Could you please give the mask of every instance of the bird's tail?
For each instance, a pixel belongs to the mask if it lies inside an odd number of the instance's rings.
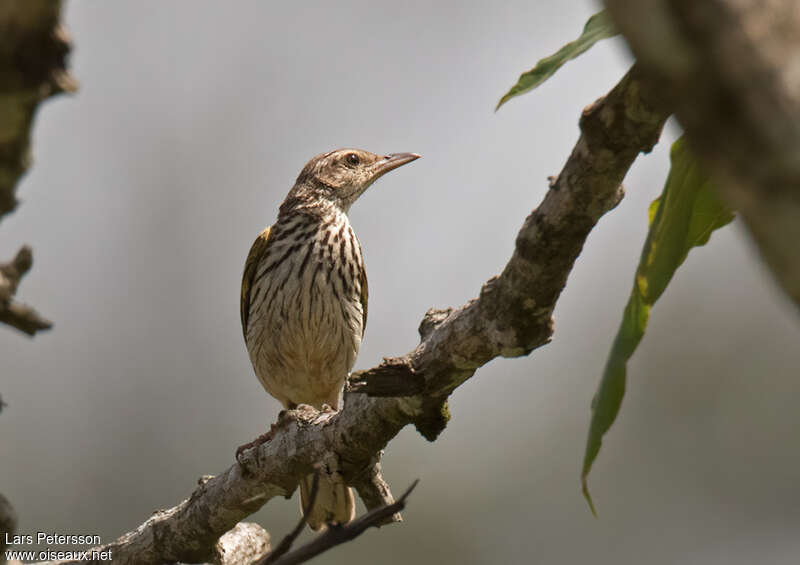
[[[318,531],[326,524],[332,522],[343,524],[352,520],[355,513],[354,495],[352,489],[341,482],[335,482],[322,472],[320,476],[313,508],[305,515],[306,521],[313,530]],[[311,495],[314,478],[313,473],[303,478],[299,483],[301,511],[305,513]]]

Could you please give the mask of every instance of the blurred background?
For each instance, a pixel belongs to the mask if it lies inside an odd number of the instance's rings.
[[[362,243],[370,277],[370,320],[356,369],[415,347],[419,320],[428,307],[460,306],[505,265],[522,221],[547,191],[547,176],[558,173],[577,139],[580,110],[613,87],[632,61],[621,40],[604,41],[537,90],[493,113],[494,104],[525,69],[576,36],[598,5],[584,1],[437,2],[231,3],[150,0],[136,3],[67,2],[65,20],[76,42],[71,67],[82,85],[77,95],[48,101],[39,113],[34,135],[34,166],[19,188],[22,205],[0,225],[0,257],[9,258],[25,241],[34,247],[35,264],[18,295],[56,323],[54,329],[33,339],[0,327],[0,393],[8,405],[0,416],[0,488],[20,514],[19,532],[98,533],[107,542],[142,523],[155,509],[173,506],[189,495],[200,475],[218,473],[232,464],[235,447],[262,433],[280,410],[253,376],[241,335],[238,300],[242,265],[253,238],[273,217],[300,169],[312,155],[343,145],[381,152],[419,151],[424,158],[382,179],[350,212]],[[451,425],[432,445],[408,427],[387,448],[384,471],[396,494],[420,477],[402,525],[375,530],[317,559],[321,563],[501,563],[796,564],[800,558],[799,414],[800,318],[771,280],[739,222],[714,234],[709,245],[692,253],[652,313],[650,328],[630,367],[627,397],[589,480],[600,518],[594,519],[580,493],[579,476],[592,398],[632,282],[646,230],[647,205],[662,189],[676,127],[671,123],[653,154],[639,158],[626,180],[627,196],[593,231],[557,307],[554,341],[526,358],[492,361],[451,397]],[[298,502],[278,499],[252,517],[280,539],[298,519]]]

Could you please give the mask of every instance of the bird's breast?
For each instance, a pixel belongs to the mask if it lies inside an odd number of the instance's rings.
[[[362,302],[363,260],[359,243],[345,215],[341,214],[324,222],[308,222],[305,218],[291,219],[273,227],[267,252],[259,262],[251,291],[250,318],[246,334],[247,345],[257,375],[268,391],[284,403],[319,405],[338,395],[358,352],[364,325],[364,306]]]

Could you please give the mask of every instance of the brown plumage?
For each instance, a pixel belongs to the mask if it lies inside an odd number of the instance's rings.
[[[341,409],[344,383],[356,359],[366,323],[368,288],[360,244],[347,218],[349,207],[378,178],[387,172],[420,157],[409,153],[382,156],[356,149],[339,149],[315,157],[304,167],[280,208],[276,223],[262,232],[255,240],[245,263],[241,296],[241,317],[244,337],[256,375],[267,391],[288,409],[306,403],[320,410],[324,403],[335,410]],[[320,480],[315,506],[306,518],[311,528],[318,529],[328,522],[347,522],[354,516],[353,490],[324,476]],[[300,481],[301,508],[305,508],[311,485],[310,476]]]

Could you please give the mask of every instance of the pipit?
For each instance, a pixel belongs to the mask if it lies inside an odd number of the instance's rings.
[[[358,353],[367,319],[368,286],[361,247],[347,216],[348,209],[368,187],[384,174],[420,157],[412,153],[380,155],[357,149],[338,149],[315,157],[304,167],[279,209],[277,221],[259,234],[251,248],[245,264],[241,294],[241,318],[246,345],[257,377],[266,390],[289,410],[305,403],[319,410],[325,405],[337,411],[343,406],[343,387]],[[315,531],[329,523],[346,523],[354,517],[354,500],[352,490],[341,482],[323,474],[320,478],[314,506],[305,519]],[[313,474],[300,481],[301,507],[306,509],[313,478]]]

